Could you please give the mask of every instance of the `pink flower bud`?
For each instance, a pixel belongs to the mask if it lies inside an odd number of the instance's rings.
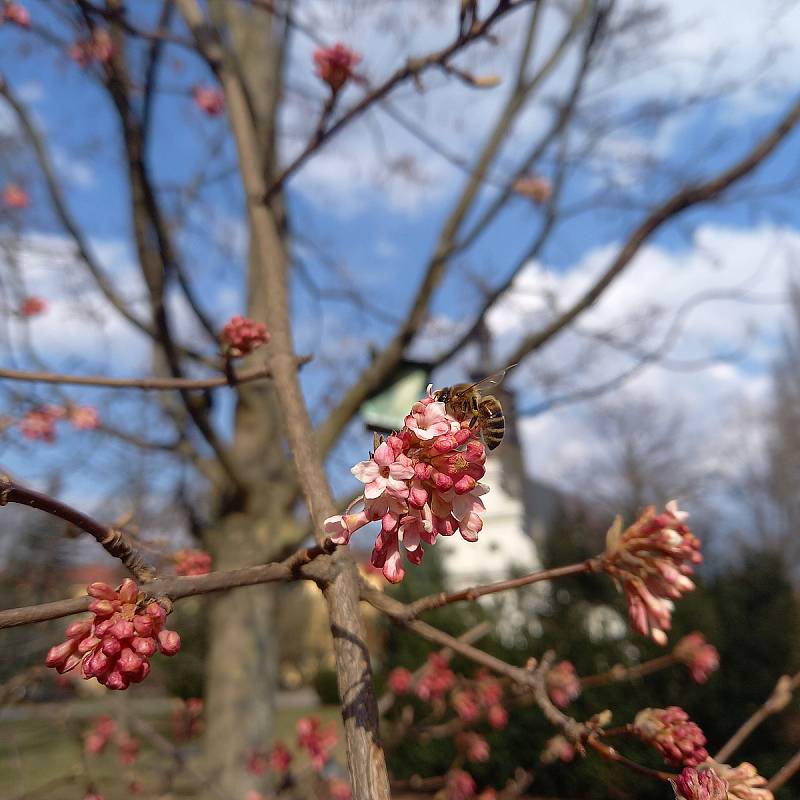
[[[75,641],[70,639],[50,648],[46,656],[45,663],[47,667],[57,667],[63,664],[70,655],[75,651],[77,644]]]
[[[100,637],[104,637],[108,632],[111,627],[115,624],[116,620],[112,617],[112,618],[102,620],[101,622],[96,623],[94,627],[94,634]]]
[[[152,617],[139,614],[134,617],[133,622],[134,628],[137,635],[143,637],[149,637],[154,635],[154,622]]]
[[[92,600],[88,607],[90,611],[98,617],[109,617],[114,613],[116,609],[113,602],[107,599]]]
[[[74,638],[81,639],[92,630],[92,625],[91,621],[84,621],[82,622],[76,622],[69,625],[66,630],[66,636],[69,638]]]
[[[433,443],[434,449],[441,453],[445,453],[454,449],[458,443],[455,437],[451,434],[446,434],[436,438]]]
[[[143,660],[138,670],[128,675],[129,680],[134,683],[140,683],[149,675],[151,667],[147,660]]]
[[[179,651],[181,644],[180,636],[177,632],[168,630],[162,630],[158,635],[159,648],[161,653],[167,656],[173,656]]]
[[[453,487],[453,479],[441,472],[433,472],[433,481],[436,489],[440,492],[445,492]]]
[[[711,769],[699,771],[694,768],[686,767],[677,778],[670,781],[675,793],[676,800],[725,800],[729,797],[728,790],[728,783],[720,777]]]
[[[461,446],[467,443],[467,448],[469,448],[470,441],[473,434],[471,430],[467,428],[460,428],[454,435],[454,437],[458,446]]]
[[[6,4],[3,15],[4,20],[26,29],[30,28],[31,21],[29,12],[26,8],[13,0],[9,0]]]
[[[85,654],[95,649],[100,643],[100,639],[96,636],[87,636],[78,643],[78,652]]]
[[[109,634],[121,640],[130,638],[134,636],[135,632],[133,623],[126,620],[118,620],[109,630]]]
[[[83,656],[77,653],[74,653],[68,657],[64,664],[56,668],[59,673],[62,674],[66,673],[72,670],[81,663]]]
[[[315,51],[313,57],[316,64],[318,77],[330,87],[332,93],[337,94],[353,75],[353,68],[361,61],[361,56],[342,43],[337,43],[331,47],[319,48]]]
[[[415,476],[421,481],[426,481],[430,479],[433,472],[433,468],[430,463],[419,462],[414,466]]]
[[[96,651],[83,662],[83,674],[87,677],[101,677],[109,670],[109,660],[107,656],[100,651]]]
[[[142,657],[134,652],[132,649],[126,647],[122,649],[116,665],[117,669],[122,673],[133,673],[138,671],[143,661]]]
[[[476,480],[469,475],[465,475],[455,482],[454,487],[456,494],[461,495],[471,492],[476,487]]]
[[[508,723],[508,714],[504,707],[498,704],[490,707],[487,713],[487,719],[491,727],[497,730],[505,728]]]
[[[148,657],[154,654],[157,648],[155,639],[148,637],[136,637],[131,640],[131,648],[140,655]]]
[[[114,600],[118,599],[118,592],[107,584],[102,582],[94,582],[87,587],[87,594],[92,597],[102,600]]]
[[[99,647],[101,651],[110,658],[116,658],[122,651],[122,642],[118,639],[116,639],[112,636],[108,636],[103,640],[103,644]]]
[[[390,672],[387,681],[387,683],[391,691],[396,694],[406,694],[411,690],[413,683],[413,675],[408,669],[401,667],[397,667]]]
[[[119,599],[124,603],[131,603],[135,602],[138,596],[138,587],[135,581],[127,577],[122,583],[118,591]]]
[[[118,671],[112,671],[107,677],[105,681],[107,688],[114,690],[124,690],[128,688],[130,682],[128,678],[124,676]]]
[[[156,623],[161,623],[165,622],[167,614],[163,607],[157,602],[153,601],[147,605],[146,610],[147,615],[151,617]]]

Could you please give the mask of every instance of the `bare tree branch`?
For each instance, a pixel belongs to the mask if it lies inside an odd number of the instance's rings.
[[[746,155],[731,167],[712,178],[681,190],[657,207],[632,233],[616,257],[599,279],[573,304],[540,330],[527,336],[507,359],[511,363],[521,361],[532,352],[539,349],[555,337],[584,311],[595,303],[629,264],[644,243],[664,224],[682,212],[696,205],[712,201],[717,198],[730,186],[757,168],[784,140],[794,129],[800,119],[800,99],[798,99],[773,129]]]

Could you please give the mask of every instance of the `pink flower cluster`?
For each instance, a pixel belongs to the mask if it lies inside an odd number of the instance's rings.
[[[191,576],[208,574],[211,571],[212,561],[210,554],[203,550],[186,548],[177,551],[173,554],[173,558],[175,565],[175,571],[178,576]]]
[[[236,314],[227,322],[221,331],[220,338],[225,350],[226,355],[236,358],[246,356],[262,345],[268,342],[270,337],[265,324]]]
[[[451,537],[457,530],[466,541],[476,541],[483,524],[484,505],[480,498],[489,488],[478,482],[485,472],[485,449],[476,431],[470,428],[467,421],[462,422],[447,414],[443,403],[435,401],[429,387],[427,396],[413,406],[402,430],[380,443],[370,458],[355,465],[350,472],[365,485],[363,496],[357,502],[363,503],[363,510],[352,514],[355,502],[345,514],[332,517],[325,521],[325,531],[335,543],[346,544],[354,533],[368,523],[379,521],[382,529],[376,539],[371,558],[372,565],[381,569],[388,580],[397,584],[404,576],[400,547],[401,541],[410,562],[420,564],[424,554],[423,543],[433,545],[439,535]]]
[[[445,790],[445,794],[446,800],[471,800],[476,794],[477,790],[477,786],[471,775],[463,770],[457,769],[453,769],[448,773]]]
[[[547,202],[552,195],[553,188],[551,182],[546,178],[534,175],[521,177],[515,181],[512,188],[518,194],[528,197],[536,204],[542,204]]]
[[[672,601],[695,588],[689,576],[693,574],[693,565],[701,563],[700,542],[684,523],[688,514],[678,509],[676,501],[670,501],[659,515],[652,506],[645,509],[637,521],[623,532],[619,517],[608,533],[606,553],[602,557],[603,569],[616,580],[626,595],[631,626],[642,635],[649,636],[657,643],[663,645],[667,642],[666,632],[671,626]]]
[[[112,718],[104,715],[96,719],[91,727],[84,735],[84,750],[87,755],[98,755],[102,753],[113,739],[118,751],[118,758],[123,765],[130,766],[134,764],[138,758],[140,746],[139,741],[123,729],[119,729]]]
[[[728,783],[711,769],[699,770],[687,766],[678,776],[670,781],[674,791],[676,800],[728,800]]]
[[[456,746],[461,750],[468,761],[479,763],[487,762],[490,757],[490,746],[486,739],[474,732],[461,732],[456,737]]]
[[[581,683],[574,666],[570,661],[563,660],[555,664],[547,674],[546,679],[547,691],[552,702],[559,708],[565,708],[581,695]]]
[[[694,682],[700,684],[707,682],[711,675],[719,669],[719,654],[716,648],[705,640],[705,636],[699,632],[693,632],[680,639],[673,649],[673,655],[686,665]]]
[[[47,302],[43,298],[35,296],[31,296],[24,299],[20,306],[19,311],[20,315],[27,318],[39,315],[47,310]]]
[[[342,88],[353,76],[353,69],[361,60],[361,56],[342,43],[336,43],[335,45],[325,48],[319,48],[314,52],[313,57],[316,64],[317,74],[320,79],[328,84],[333,94],[338,93]]]
[[[441,653],[433,653],[428,656],[428,661],[415,683],[414,674],[402,666],[391,671],[387,679],[388,687],[397,695],[409,694],[413,691],[420,700],[438,706],[443,710],[445,699],[449,693],[450,704],[460,719],[467,723],[475,722],[484,717],[492,728],[500,730],[508,724],[508,713],[502,704],[503,690],[499,681],[484,671],[477,672],[474,681],[466,682],[456,688],[456,675],[450,668],[446,656]]]
[[[197,85],[192,90],[192,96],[197,107],[207,115],[212,117],[221,115],[224,111],[225,107],[225,103],[224,94],[220,88]]]
[[[633,729],[637,736],[658,750],[667,763],[677,766],[682,765],[696,767],[708,758],[708,753],[705,748],[706,738],[699,727],[689,719],[688,714],[680,707],[672,706],[664,709],[647,708],[639,712],[634,719]]]
[[[431,653],[428,657],[428,662],[417,683],[415,690],[417,697],[426,702],[432,702],[443,699],[455,683],[455,674],[449,667],[447,658],[440,653]]]
[[[559,761],[563,763],[569,763],[574,760],[576,753],[575,746],[564,736],[559,734],[550,738],[547,742],[540,756],[540,761],[544,764],[551,764]]]
[[[205,702],[200,698],[189,698],[184,701],[173,711],[171,719],[173,737],[178,741],[187,741],[199,735],[203,729],[203,723],[202,716]]]
[[[278,775],[284,775],[288,772],[293,758],[290,752],[282,742],[276,742],[269,752],[253,750],[249,753],[246,766],[247,771],[255,775],[264,775],[269,768]]]
[[[91,406],[42,406],[26,413],[19,421],[18,425],[20,432],[25,438],[52,443],[56,437],[56,421],[63,419],[69,421],[76,430],[87,430],[97,428],[100,422],[97,410]]]
[[[18,425],[20,432],[26,439],[39,440],[50,443],[56,440],[56,421],[63,416],[64,412],[62,408],[55,406],[46,406],[28,411],[19,421]]]
[[[298,720],[297,725],[297,732],[298,736],[297,743],[299,748],[306,750],[310,757],[314,769],[320,772],[328,761],[337,741],[336,729],[334,722],[324,727],[318,717],[305,717]]]
[[[29,12],[25,7],[18,3],[12,1],[6,3],[3,11],[2,18],[0,18],[0,25],[3,22],[9,22],[17,25],[23,28],[30,28],[31,21]]]
[[[45,663],[63,674],[80,665],[82,677],[87,680],[95,678],[108,688],[122,690],[145,679],[150,671],[149,659],[157,650],[167,656],[174,656],[180,648],[179,633],[165,629],[166,612],[159,603],[152,601],[145,605],[136,583],[126,578],[117,590],[101,582],[92,583],[87,590],[92,599],[88,609],[94,615],[93,619],[71,624],[66,631],[67,640],[49,650]]]
[[[68,51],[69,56],[80,66],[85,68],[95,61],[102,64],[109,62],[114,54],[114,46],[108,31],[100,28],[94,28],[91,38],[78,41],[72,44]]]
[[[727,800],[774,800],[774,795],[767,787],[768,780],[759,774],[755,766],[747,762],[743,762],[737,767],[719,763],[709,758],[699,769],[703,771],[713,771],[728,783]]]
[[[292,760],[292,756],[287,747],[280,742],[276,742],[271,750],[269,754],[269,763],[272,770],[279,774],[285,774],[289,770]]]
[[[9,183],[4,188],[2,194],[2,204],[6,209],[15,210],[22,210],[26,208],[30,205],[30,199],[28,194],[22,187],[15,183]]]

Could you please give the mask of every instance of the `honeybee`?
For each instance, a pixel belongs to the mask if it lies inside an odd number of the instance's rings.
[[[470,427],[477,427],[487,448],[492,451],[501,443],[505,430],[505,420],[501,404],[493,395],[483,393],[490,391],[499,385],[507,372],[517,364],[512,364],[473,384],[460,384],[436,390],[433,395],[435,400],[443,402],[448,413],[460,421],[469,420]]]

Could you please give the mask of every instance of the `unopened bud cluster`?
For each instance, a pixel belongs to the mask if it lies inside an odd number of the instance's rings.
[[[195,576],[208,574],[211,571],[212,561],[211,555],[205,551],[197,549],[182,549],[175,552],[173,556],[175,567],[175,571],[178,576]]]
[[[608,532],[606,551],[602,558],[602,568],[616,580],[626,595],[631,626],[642,635],[649,636],[657,643],[663,645],[668,641],[666,632],[671,626],[672,601],[696,587],[689,576],[693,574],[693,566],[701,562],[700,543],[684,523],[689,514],[678,509],[677,503],[671,500],[660,515],[652,505],[646,509],[635,523],[623,531],[619,518]]]
[[[315,50],[313,57],[316,64],[318,77],[329,86],[333,94],[337,94],[353,76],[353,69],[361,60],[361,56],[342,43],[337,43],[332,46]]]
[[[197,85],[192,90],[192,96],[196,106],[207,115],[212,117],[221,115],[225,109],[225,101],[223,91],[216,87]]]
[[[336,728],[334,722],[324,726],[318,717],[310,716],[299,719],[297,723],[297,746],[308,753],[313,767],[318,772],[322,771],[332,754],[337,742]]]
[[[673,655],[687,667],[694,682],[700,684],[707,682],[711,675],[719,669],[719,654],[716,647],[707,642],[704,635],[699,632],[692,632],[679,640],[673,649]]]
[[[88,755],[94,756],[102,754],[113,740],[120,763],[126,766],[131,766],[137,761],[140,748],[139,741],[124,729],[118,727],[116,723],[111,717],[105,715],[95,719],[92,725],[84,735],[84,752]]]
[[[580,696],[581,692],[580,680],[573,664],[569,661],[564,660],[557,663],[548,671],[546,678],[546,687],[551,701],[559,708],[563,709]]]
[[[708,758],[708,753],[705,748],[706,737],[698,726],[690,720],[687,713],[679,707],[673,706],[662,709],[645,708],[636,715],[633,725],[634,732],[645,742],[659,751],[667,763],[677,766],[681,765],[696,767]]]
[[[246,356],[262,345],[269,341],[270,337],[265,324],[242,316],[236,315],[229,320],[222,329],[220,336],[226,355],[235,358]]]
[[[165,628],[166,610],[156,601],[145,603],[135,582],[127,578],[116,591],[102,581],[91,584],[87,591],[92,600],[89,606],[93,619],[71,624],[66,631],[67,640],[51,648],[47,655],[45,664],[63,674],[81,665],[81,676],[87,680],[94,678],[109,689],[122,690],[145,679],[150,671],[149,658],[158,651],[167,656],[176,655],[181,645],[179,634]]]
[[[0,25],[3,22],[9,22],[23,28],[30,28],[31,21],[29,12],[25,7],[18,3],[12,0],[5,3],[0,20]]]
[[[727,800],[728,794],[728,783],[712,770],[700,770],[687,766],[678,777],[670,781],[674,790],[676,800]]]

